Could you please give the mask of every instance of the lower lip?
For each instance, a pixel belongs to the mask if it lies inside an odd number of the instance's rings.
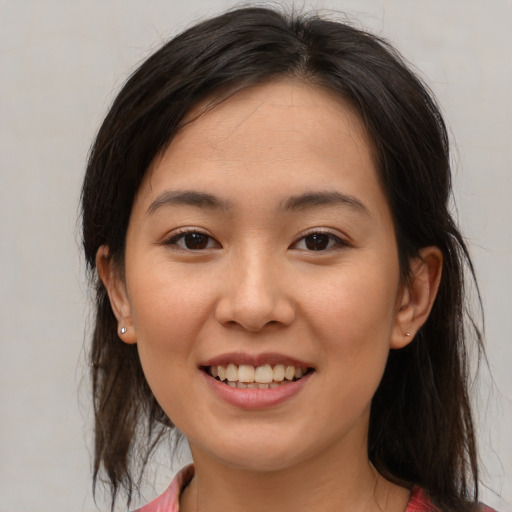
[[[209,375],[205,372],[201,371],[207,383],[214,394],[224,401],[236,407],[243,409],[263,409],[272,407],[280,404],[296,396],[304,387],[308,382],[314,372],[309,373],[300,379],[274,388],[260,389],[233,388],[217,380]]]

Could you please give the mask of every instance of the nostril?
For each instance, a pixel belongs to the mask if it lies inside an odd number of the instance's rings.
[[[238,283],[233,290],[229,289],[221,296],[215,308],[215,318],[222,326],[230,328],[240,328],[246,331],[258,332],[264,329],[282,327],[291,324],[295,317],[295,308],[292,301],[286,295],[278,284],[273,284],[277,280],[269,281],[264,284],[255,282],[253,286],[246,282]]]

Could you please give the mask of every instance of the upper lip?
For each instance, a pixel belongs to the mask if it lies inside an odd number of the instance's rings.
[[[268,364],[273,366],[280,364],[303,368],[314,368],[312,364],[300,360],[283,354],[275,353],[250,354],[238,352],[232,352],[219,355],[205,361],[198,366],[202,367],[232,364],[239,366],[240,365],[250,365],[256,367]]]

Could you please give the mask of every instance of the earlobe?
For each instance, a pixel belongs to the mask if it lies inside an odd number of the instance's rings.
[[[137,342],[133,327],[130,303],[129,302],[124,281],[121,277],[110,255],[109,247],[105,246],[101,246],[98,250],[96,256],[96,266],[98,274],[106,289],[108,294],[112,310],[117,320],[118,326],[118,333],[121,340],[130,344]]]
[[[392,335],[390,347],[394,349],[402,348],[410,343],[417,332],[426,321],[429,315],[435,300],[441,279],[443,256],[439,248],[434,246],[421,248],[418,256],[410,262],[411,273],[409,282],[399,298],[397,305],[395,324]]]

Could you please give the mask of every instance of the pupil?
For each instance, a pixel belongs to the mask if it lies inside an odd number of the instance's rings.
[[[329,237],[328,235],[316,233],[308,236],[305,238],[307,248],[310,250],[322,250],[326,249],[329,243]]]
[[[207,245],[208,241],[208,237],[206,235],[199,233],[190,233],[185,236],[185,243],[187,248],[193,250],[204,249]]]

